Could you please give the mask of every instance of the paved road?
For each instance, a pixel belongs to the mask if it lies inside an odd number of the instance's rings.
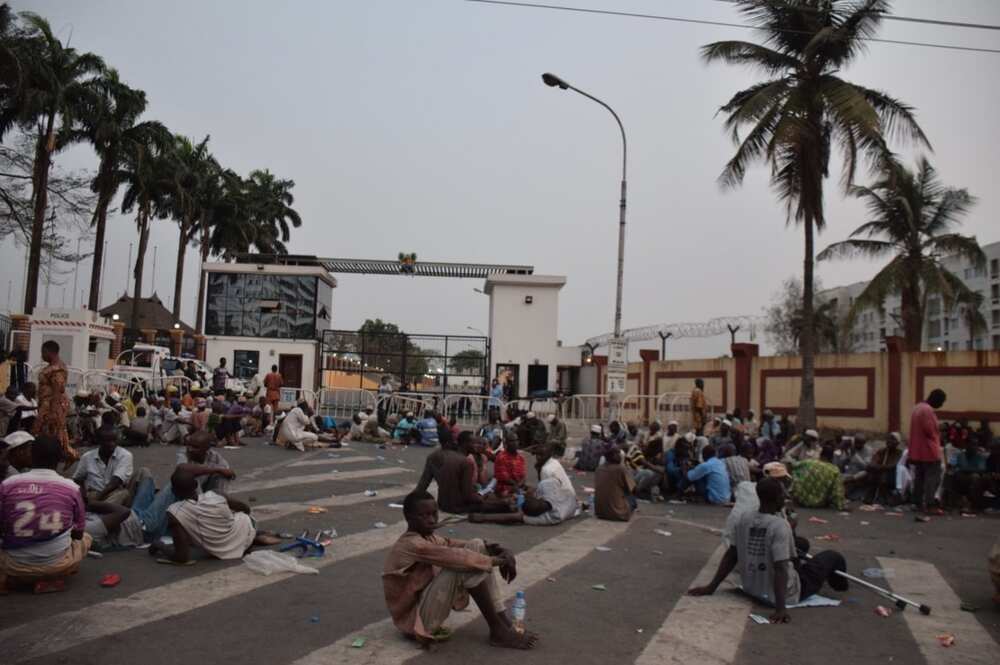
[[[368,445],[302,455],[267,447],[252,440],[249,448],[222,451],[237,471],[236,496],[248,500],[265,528],[293,532],[333,527],[339,532],[325,559],[312,561],[320,574],[259,576],[238,563],[203,560],[187,569],[155,564],[143,550],[109,553],[102,560],[88,559],[65,593],[36,597],[18,592],[0,600],[0,663],[141,663],[151,665],[185,662],[283,665],[291,663],[463,664],[481,658],[513,657],[529,665],[569,657],[578,663],[669,663],[826,664],[836,660],[855,663],[962,664],[999,662],[1000,612],[992,606],[985,556],[1000,531],[1000,521],[987,518],[943,518],[921,525],[909,518],[859,512],[803,511],[800,532],[823,549],[815,537],[834,532],[853,572],[876,566],[892,571],[890,582],[898,591],[935,608],[930,618],[911,611],[879,619],[873,607],[888,603],[859,588],[831,596],[845,601],[837,608],[793,610],[789,626],[759,626],[747,620],[753,604],[729,589],[704,600],[683,595],[695,580],[711,576],[720,541],[711,530],[724,524],[726,510],[703,506],[646,503],[630,524],[612,524],[585,517],[557,527],[496,527],[463,523],[450,530],[455,537],[490,537],[519,552],[519,578],[507,591],[526,589],[529,624],[544,636],[536,652],[500,655],[486,644],[486,628],[475,610],[452,615],[453,640],[430,654],[399,637],[386,618],[379,575],[385,551],[403,530],[401,511],[387,504],[399,501],[416,481],[427,450],[380,450]],[[176,448],[135,449],[138,465],[149,466],[162,484],[171,471]],[[123,581],[114,589],[99,588],[98,581],[107,572],[119,572]],[[950,650],[937,645],[935,635],[952,632],[958,641]],[[593,476],[571,474],[581,497]],[[311,504],[329,508],[320,516],[305,513]],[[981,608],[975,613],[959,611],[960,600]],[[350,647],[358,636],[367,639],[362,649]],[[814,514],[829,523],[809,523]]]

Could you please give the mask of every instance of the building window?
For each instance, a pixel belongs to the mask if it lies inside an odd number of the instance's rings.
[[[1000,259],[995,258],[990,260],[990,270],[991,276],[995,278],[1000,276]]]
[[[938,298],[932,298],[927,301],[927,305],[928,315],[936,315],[940,314],[941,310],[941,300]]]
[[[983,338],[975,338],[974,343],[974,348],[977,350],[982,350],[984,347],[984,342]]]
[[[993,335],[992,338],[992,348],[1000,350],[1000,335]]]
[[[941,322],[939,319],[935,319],[928,322],[928,337],[933,338],[940,337],[941,333]]]
[[[217,335],[290,339],[316,339],[316,296],[318,278],[314,276],[303,276],[233,273],[208,273],[205,325],[207,335]]]
[[[993,303],[996,304],[1000,299],[1000,284],[991,284],[991,298]]]
[[[1000,327],[1000,310],[994,309],[991,314],[991,321],[992,327]]]
[[[260,372],[260,351],[242,350],[234,350],[233,373],[236,378],[245,379],[251,379]]]

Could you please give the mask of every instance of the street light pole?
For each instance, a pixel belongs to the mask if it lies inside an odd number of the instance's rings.
[[[619,230],[617,260],[617,275],[614,323],[614,343],[622,344],[621,332],[625,234],[627,197],[627,139],[623,124],[617,113],[606,103],[600,99],[570,84],[556,75],[550,73],[546,73],[542,75],[543,82],[550,87],[557,87],[563,90],[572,90],[597,103],[609,111],[614,118],[620,130],[623,148],[622,159],[622,170],[619,213]],[[611,418],[616,419],[619,413],[619,397],[616,391],[609,395],[609,407]]]

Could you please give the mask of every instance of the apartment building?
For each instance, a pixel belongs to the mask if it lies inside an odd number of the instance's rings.
[[[959,257],[947,257],[941,262],[971,289],[983,296],[981,311],[987,326],[971,335],[960,307],[953,307],[947,312],[941,297],[933,296],[928,299],[925,315],[922,344],[922,350],[937,350],[1000,349],[1000,241],[982,247],[986,257],[986,265],[978,269]],[[849,334],[849,350],[856,352],[875,352],[884,350],[884,337],[892,335],[903,335],[900,320],[900,298],[896,295],[888,297],[882,310],[870,309],[859,313]],[[835,301],[838,314],[844,318],[856,299],[868,285],[866,281],[823,290],[816,295],[819,302]]]

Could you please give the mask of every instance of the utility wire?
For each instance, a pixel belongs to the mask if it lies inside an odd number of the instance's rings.
[[[1000,25],[995,25],[975,23],[951,21],[903,16],[891,14],[884,14],[881,19],[889,21],[896,21],[952,27],[978,29],[1000,31]],[[713,1],[731,4],[736,4],[738,0],[713,0]]]
[[[722,21],[686,18],[671,16],[565,6],[526,2],[517,2],[509,0],[464,0],[467,2],[523,8],[557,10],[569,12],[667,21],[755,30],[762,29],[744,24]],[[861,38],[862,41],[867,41],[881,43],[973,52],[1000,54],[1000,49],[984,48],[879,38]],[[783,31],[792,34],[812,34],[807,31],[793,30]]]

